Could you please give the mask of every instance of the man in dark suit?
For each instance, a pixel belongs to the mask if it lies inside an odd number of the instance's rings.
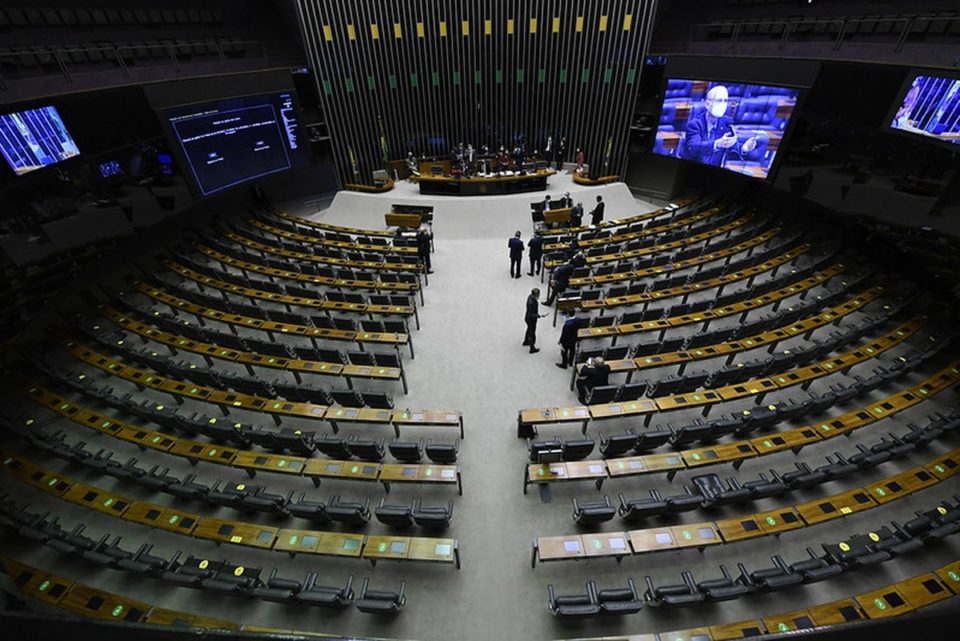
[[[567,143],[566,140],[566,136],[561,137],[556,158],[556,170],[559,171],[561,170],[564,161]]]
[[[530,264],[530,271],[527,275],[534,276],[534,271],[538,276],[541,272],[542,267],[543,241],[542,232],[537,230],[528,243],[528,253]]]
[[[574,268],[570,263],[564,263],[555,269],[552,278],[552,290],[548,299],[544,304],[548,306],[552,304],[556,297],[563,293],[569,285],[569,281]]]
[[[598,195],[596,200],[597,204],[591,212],[591,224],[594,226],[598,226],[603,221],[605,205],[601,196]]]
[[[562,325],[559,343],[561,347],[561,361],[555,365],[562,369],[566,369],[569,365],[573,365],[574,361],[578,330],[583,324],[583,320],[576,317],[576,308],[571,308],[566,311],[566,319]]]
[[[581,403],[586,403],[587,396],[592,389],[599,386],[604,386],[609,384],[610,366],[605,363],[603,357],[588,358],[588,360],[585,366],[581,369],[576,383],[579,399]]]
[[[542,205],[543,212],[551,209],[553,205],[550,195],[545,195]]]
[[[707,92],[704,102],[704,108],[690,117],[686,125],[684,140],[683,158],[705,164],[722,167],[728,155],[732,152],[734,156],[747,154],[757,146],[757,140],[755,136],[748,139],[736,149],[738,140],[732,118],[726,115],[729,104],[728,90],[723,85],[716,85]]]
[[[527,299],[525,315],[526,331],[522,345],[530,347],[529,353],[533,354],[540,351],[536,346],[536,327],[538,319],[547,316],[539,314],[538,300],[540,295],[540,288],[533,288]]]
[[[583,208],[582,203],[578,203],[572,208],[571,215],[571,227],[576,228],[582,226]]]
[[[575,269],[586,266],[587,262],[586,256],[582,250],[578,250],[573,256],[570,260],[570,263],[573,267]]]
[[[525,247],[521,237],[521,232],[516,230],[514,237],[510,238],[508,244],[511,264],[510,271],[511,277],[520,279],[522,270],[521,264],[523,253]]]
[[[431,246],[432,232],[425,227],[421,227],[418,231],[416,239],[417,254],[427,273],[432,273],[431,254]]]

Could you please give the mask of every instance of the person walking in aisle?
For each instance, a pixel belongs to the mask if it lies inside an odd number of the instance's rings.
[[[530,264],[529,276],[534,276],[534,271],[538,276],[541,272],[542,266],[543,244],[543,238],[541,230],[537,230],[528,243],[528,253]]]
[[[571,308],[565,311],[566,319],[562,326],[560,338],[558,342],[561,347],[561,362],[555,364],[558,368],[564,369],[574,364],[575,353],[578,334],[578,330],[583,323],[576,315],[576,308]]]
[[[421,227],[418,231],[416,238],[417,253],[420,260],[428,274],[433,273],[431,259],[431,248],[432,232],[426,227]]]
[[[605,205],[601,196],[598,195],[596,200],[597,204],[590,214],[591,216],[591,224],[594,226],[599,226],[603,220],[604,216],[604,209]]]
[[[526,332],[522,345],[530,347],[529,353],[534,354],[540,351],[536,346],[536,328],[538,319],[546,316],[546,314],[539,314],[539,307],[538,302],[540,294],[539,288],[533,288],[526,301],[526,307],[524,320],[526,324]]]
[[[510,238],[508,242],[511,263],[510,270],[511,277],[520,279],[522,270],[521,263],[525,246],[521,238],[521,232],[516,230],[514,237]]]

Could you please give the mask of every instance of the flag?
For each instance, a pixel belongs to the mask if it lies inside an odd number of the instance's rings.
[[[604,158],[602,175],[608,175],[612,152],[612,137],[609,137],[607,143]]]
[[[355,181],[360,181],[360,171],[357,160],[356,156],[352,147],[348,147],[349,158],[352,169],[352,171]]]
[[[389,151],[384,129],[382,117],[378,117],[378,123],[380,138],[380,144],[382,157],[384,168],[389,171],[389,164],[390,160]]]

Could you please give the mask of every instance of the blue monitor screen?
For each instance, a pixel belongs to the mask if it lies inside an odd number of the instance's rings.
[[[164,112],[201,192],[205,195],[254,179],[302,164],[307,160],[301,139],[301,130],[292,93],[261,95],[220,100],[216,102],[177,108]]]
[[[917,75],[913,79],[890,123],[891,128],[901,131],[921,135],[950,144],[960,144],[960,79],[933,76]]]
[[[17,175],[22,175],[41,168],[79,155],[79,149],[67,130],[55,107],[49,106],[0,116],[0,150],[7,161]]]
[[[800,94],[800,89],[776,86],[683,79],[668,79],[653,151],[657,154],[679,158],[713,166],[759,178],[767,178]]]
[[[113,160],[98,164],[102,177],[106,178],[121,175],[123,172],[119,161],[115,160]]]

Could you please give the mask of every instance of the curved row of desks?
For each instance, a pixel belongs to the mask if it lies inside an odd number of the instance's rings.
[[[55,413],[80,425],[141,448],[181,457],[193,464],[204,462],[231,467],[243,471],[253,479],[259,471],[308,478],[317,488],[323,479],[353,481],[380,482],[388,494],[391,484],[455,485],[462,495],[462,474],[458,465],[377,463],[306,457],[242,449],[178,437],[145,428],[90,409],[71,401],[41,385],[26,383],[23,388],[24,394],[33,401]],[[35,417],[23,421],[27,429],[37,424]]]
[[[55,496],[69,503],[123,520],[220,544],[228,543],[250,548],[283,552],[291,555],[302,554],[331,556],[369,560],[373,565],[378,560],[415,561],[461,565],[458,540],[447,538],[416,537],[356,534],[352,533],[278,527],[229,519],[220,519],[145,501],[134,500],[117,493],[80,482],[36,464],[15,453],[0,449],[4,472],[42,492]]]
[[[792,631],[816,628],[829,631],[830,627],[863,620],[875,620],[901,616],[956,596],[960,593],[960,560],[954,560],[937,569],[846,598],[822,604],[764,617],[732,623],[696,627],[657,633],[637,634],[571,639],[566,641],[728,641],[739,639],[760,637],[767,634],[782,634]]]
[[[531,567],[541,562],[598,558],[620,558],[665,550],[692,548],[698,549],[766,536],[778,536],[783,532],[808,527],[886,504],[942,482],[960,473],[960,449],[955,449],[926,463],[864,486],[797,504],[720,520],[627,531],[614,531],[591,534],[539,537],[533,540]]]
[[[301,402],[291,402],[277,398],[267,398],[204,386],[169,378],[130,366],[74,341],[67,341],[65,347],[74,357],[113,376],[132,382],[142,388],[150,388],[171,395],[177,403],[182,402],[182,398],[189,398],[218,405],[226,417],[232,408],[264,413],[271,416],[279,426],[282,417],[298,418],[328,422],[336,432],[340,423],[392,426],[398,438],[401,426],[430,426],[451,427],[459,429],[461,438],[464,438],[463,417],[459,411],[361,408],[331,406]]]
[[[669,480],[680,471],[701,469],[708,466],[730,463],[737,468],[747,459],[768,455],[789,449],[796,454],[805,446],[837,437],[894,415],[915,405],[960,381],[960,361],[957,361],[917,385],[854,410],[813,423],[753,438],[670,452],[599,460],[526,465],[524,480],[524,493],[528,484],[584,480],[594,482],[599,488],[607,478],[621,478],[666,472]]]
[[[618,402],[586,406],[533,408],[519,410],[518,431],[529,431],[530,426],[564,423],[581,423],[584,434],[589,421],[616,418],[640,416],[652,417],[654,413],[697,407],[703,407],[705,416],[713,405],[724,401],[756,397],[759,404],[767,393],[796,385],[803,385],[832,373],[845,371],[855,365],[869,360],[902,343],[927,324],[927,316],[919,315],[872,341],[844,353],[807,366],[796,368],[767,377],[696,392],[622,402]]]

